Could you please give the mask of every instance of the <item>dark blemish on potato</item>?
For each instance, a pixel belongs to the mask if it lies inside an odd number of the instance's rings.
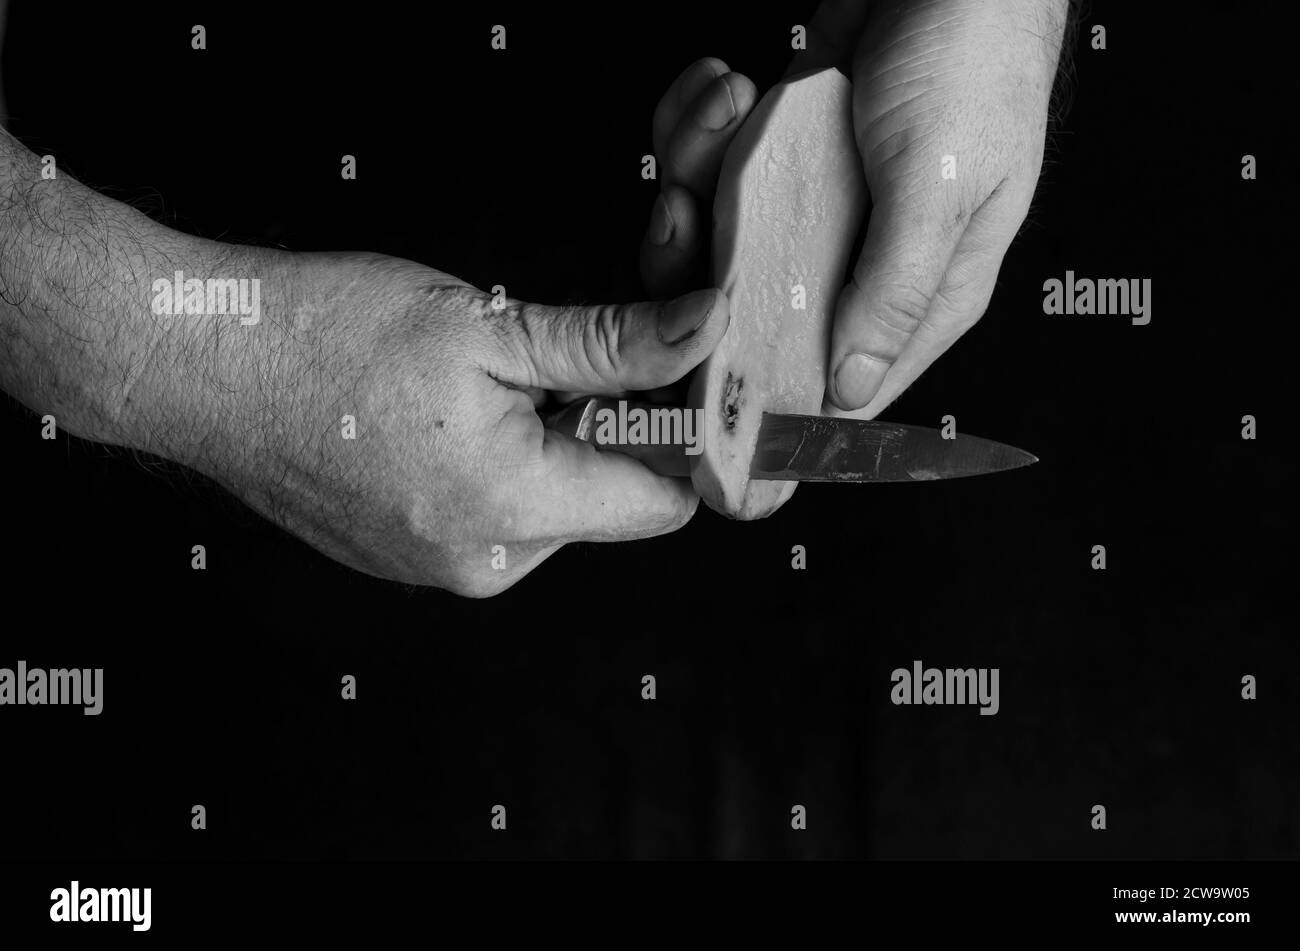
[[[735,377],[729,372],[726,378],[722,395],[721,409],[724,425],[728,431],[733,431],[737,424],[743,400],[742,394],[744,383],[743,378]]]

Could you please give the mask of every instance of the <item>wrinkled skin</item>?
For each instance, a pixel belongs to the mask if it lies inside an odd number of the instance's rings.
[[[824,0],[808,27],[807,50],[795,55],[789,74],[835,65],[851,77],[854,85],[853,120],[872,206],[864,247],[837,305],[828,368],[826,413],[871,418],[888,405],[986,312],[1005,253],[1027,214],[1042,164],[1049,103],[1067,16],[1067,0],[1000,0],[976,4],[961,0],[915,0],[899,3],[865,3],[860,0]],[[699,280],[701,257],[707,257],[712,193],[723,150],[736,125],[709,132],[706,119],[733,111],[742,121],[757,99],[752,82],[712,58],[693,65],[675,82],[656,113],[655,145],[666,173],[642,250],[642,268],[650,288],[674,293]],[[665,206],[673,223],[668,243],[659,243]],[[953,177],[944,177],[945,156],[951,156]]]
[[[691,518],[699,502],[687,480],[661,477],[631,459],[546,430],[537,410],[550,390],[608,393],[647,389],[674,382],[706,356],[728,325],[725,296],[704,290],[670,305],[553,308],[494,298],[449,276],[414,263],[375,256],[310,256],[298,262],[299,279],[328,289],[307,314],[302,305],[278,328],[274,359],[263,360],[259,383],[244,391],[299,393],[291,408],[263,437],[267,451],[241,471],[215,473],[255,506],[340,561],[370,573],[410,583],[436,585],[469,596],[489,596],[507,588],[566,542],[636,539],[676,530]],[[341,439],[339,421],[345,413],[356,418],[356,439]]]

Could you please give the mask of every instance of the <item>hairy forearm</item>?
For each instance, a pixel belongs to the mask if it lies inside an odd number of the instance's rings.
[[[239,428],[217,425],[223,417],[250,412],[247,391],[285,309],[278,295],[292,257],[282,252],[213,243],[168,229],[128,206],[96,193],[60,171],[55,178],[42,178],[40,160],[6,133],[0,132],[0,387],[40,414],[53,414],[60,428],[84,438],[148,451],[207,470],[214,460],[235,452],[226,434]],[[177,271],[185,278],[258,279],[260,312],[256,325],[235,315],[160,314],[157,280],[173,282]]]

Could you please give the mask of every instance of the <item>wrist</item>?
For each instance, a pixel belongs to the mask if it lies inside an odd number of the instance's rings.
[[[212,277],[239,282],[250,302],[256,287],[259,313],[158,318],[167,322],[159,339],[156,362],[176,368],[163,400],[151,407],[149,425],[171,439],[159,453],[209,475],[244,496],[264,497],[311,493],[313,486],[299,484],[304,472],[332,472],[339,462],[342,415],[363,416],[364,380],[374,353],[372,311],[383,306],[393,284],[373,264],[380,256],[342,253],[293,253],[261,248],[218,246],[220,256],[211,265]]]
[[[133,392],[139,397],[122,411],[126,434],[132,445],[199,470],[223,482],[240,481],[249,461],[264,451],[288,416],[283,405],[299,397],[294,389],[300,340],[294,340],[292,311],[296,280],[296,255],[280,250],[222,244],[181,236],[182,242],[164,257],[165,270],[156,263],[142,282],[147,296],[147,366]]]

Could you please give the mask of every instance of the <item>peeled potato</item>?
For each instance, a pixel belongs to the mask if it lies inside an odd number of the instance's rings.
[[[773,513],[794,492],[794,482],[750,481],[748,476],[763,411],[817,415],[823,403],[827,358],[835,303],[866,204],[866,188],[852,130],[850,81],[833,68],[795,76],[771,89],[755,108],[725,155],[714,206],[713,277],[730,298],[731,322],[724,339],[697,372],[690,391],[690,406],[703,409],[703,452],[692,461],[692,483],[708,505],[733,519],[757,519]]]

